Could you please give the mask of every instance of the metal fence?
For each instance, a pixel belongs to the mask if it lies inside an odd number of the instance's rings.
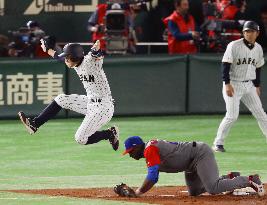
[[[168,45],[168,43],[166,42],[139,42],[135,45],[138,47],[143,46],[147,48],[147,53],[145,53],[151,55],[151,48],[154,47],[165,47],[165,49]],[[78,43],[83,46],[91,46],[94,44],[91,42],[76,42],[74,43]],[[69,42],[59,42],[58,45],[63,46]]]

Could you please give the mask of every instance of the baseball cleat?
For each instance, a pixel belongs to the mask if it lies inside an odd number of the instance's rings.
[[[29,133],[32,134],[36,132],[37,130],[37,128],[34,123],[30,118],[27,118],[25,114],[23,113],[25,112],[20,111],[18,114],[21,121],[24,125]]]
[[[213,151],[218,152],[223,152],[227,151],[225,150],[223,145],[215,145],[212,147]]]
[[[112,132],[110,139],[109,137],[109,141],[112,146],[112,147],[115,151],[118,150],[119,146],[119,131],[118,127],[114,126],[108,129]]]
[[[264,186],[263,185],[260,179],[258,174],[254,174],[256,175],[250,175],[249,177],[249,181],[251,188],[252,188],[256,191],[259,196],[264,196],[265,194]]]

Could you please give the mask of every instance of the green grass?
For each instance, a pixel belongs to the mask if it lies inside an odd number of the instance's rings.
[[[126,203],[117,201],[97,200],[92,200],[73,198],[68,197],[50,196],[36,195],[22,194],[18,194],[6,192],[0,192],[0,204],[7,205],[90,205],[126,205],[124,204]],[[127,202],[127,204],[132,205],[137,205],[137,203],[133,203]],[[143,203],[138,203],[138,205],[141,205],[145,203]]]
[[[135,161],[126,156],[122,156],[123,146],[122,142],[119,152],[114,152],[106,140],[94,145],[85,146],[77,144],[73,137],[82,120],[83,119],[67,119],[65,120],[52,120],[41,128],[35,135],[29,135],[18,120],[0,121],[0,190],[15,189],[73,188],[102,187],[111,187],[118,183],[123,182],[127,183],[132,186],[139,186],[142,182],[146,173],[146,168],[144,160]],[[154,138],[164,139],[172,141],[204,141],[211,146],[219,124],[223,116],[172,116],[170,117],[148,117],[114,118],[108,126],[115,124],[119,126],[122,141],[132,135],[140,135],[146,140]],[[241,116],[232,129],[225,145],[227,153],[216,153],[216,158],[220,169],[220,173],[223,174],[229,171],[240,171],[245,175],[253,173],[259,173],[264,181],[267,182],[267,146],[265,137],[262,134],[255,120],[252,116]],[[75,199],[61,197],[57,198],[0,192],[0,204],[39,204],[43,201],[47,204],[75,204],[82,205],[89,202],[89,200]],[[183,174],[169,174],[161,173],[158,185],[180,185],[184,184]],[[114,202],[107,202],[94,200],[90,200],[89,204],[111,204]]]

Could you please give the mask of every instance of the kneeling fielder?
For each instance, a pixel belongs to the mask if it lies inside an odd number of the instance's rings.
[[[240,172],[231,172],[230,174],[219,177],[219,172],[213,151],[208,145],[202,142],[171,142],[157,139],[149,141],[145,143],[139,136],[132,136],[125,140],[125,150],[123,154],[127,154],[128,153],[131,158],[138,160],[142,158],[146,158],[147,170],[147,175],[142,185],[135,191],[128,190],[130,192],[135,192],[129,196],[139,196],[148,191],[157,183],[159,176],[159,172],[173,173],[184,172],[185,179],[188,190],[190,196],[197,196],[205,192],[212,194],[219,194],[225,192],[231,192],[237,189],[248,187],[252,187],[259,196],[263,196],[265,193],[264,187],[260,179],[258,174],[247,176],[240,176]],[[117,193],[118,189],[117,187],[113,190]],[[127,194],[120,194],[123,196],[128,196]]]

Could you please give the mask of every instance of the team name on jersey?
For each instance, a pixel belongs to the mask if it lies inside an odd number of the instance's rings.
[[[237,62],[237,65],[250,64],[256,66],[256,60],[251,58],[245,58],[241,59],[239,58]]]
[[[84,75],[80,74],[79,77],[81,81],[90,82],[95,82],[95,79],[93,75]]]

